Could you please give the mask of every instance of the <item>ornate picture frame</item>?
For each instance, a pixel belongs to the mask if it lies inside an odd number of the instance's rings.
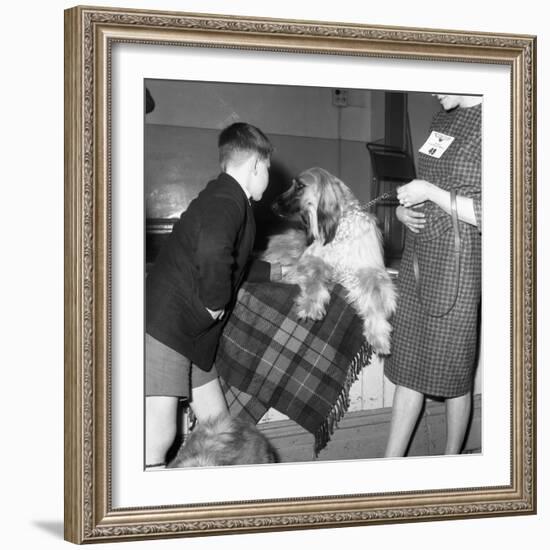
[[[104,8],[76,7],[65,11],[65,498],[65,539],[75,543],[99,542],[403,522],[536,513],[536,355],[536,213],[535,135],[536,61],[536,37],[528,36],[373,26]],[[510,436],[510,483],[475,487],[312,496],[140,506],[114,507],[112,497],[112,346],[111,225],[113,221],[111,137],[112,51],[115,44],[129,44],[280,53],[494,65],[506,66],[510,72],[511,161],[510,166],[511,220],[510,365]]]

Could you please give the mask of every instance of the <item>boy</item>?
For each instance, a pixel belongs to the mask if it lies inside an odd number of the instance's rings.
[[[246,123],[238,122],[221,131],[218,142],[221,174],[209,183],[181,216],[146,279],[146,465],[150,468],[165,466],[165,454],[175,439],[178,397],[192,396],[191,405],[198,421],[229,414],[213,362],[223,326],[243,279],[260,281],[281,278],[281,267],[260,261],[249,262],[255,236],[255,224],[250,200],[259,201],[268,184],[268,171],[273,148],[267,137],[257,128]]]

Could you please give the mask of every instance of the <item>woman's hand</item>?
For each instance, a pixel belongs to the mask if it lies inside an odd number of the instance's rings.
[[[406,208],[402,206],[398,206],[396,210],[396,215],[399,220],[409,229],[414,233],[418,233],[422,229],[423,229],[426,223],[425,214],[416,210],[413,208]]]
[[[415,205],[417,205],[431,199],[432,192],[435,186],[426,180],[415,179],[410,182],[402,186],[397,189],[397,198],[402,206],[409,208]]]

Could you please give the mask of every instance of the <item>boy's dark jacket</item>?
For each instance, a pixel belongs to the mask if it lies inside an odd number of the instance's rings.
[[[146,331],[153,337],[185,356],[202,369],[207,371],[211,369],[215,356],[219,338],[227,315],[220,321],[214,321],[206,309],[216,310],[232,308],[238,287],[246,275],[248,280],[268,281],[270,276],[270,264],[262,261],[249,262],[255,238],[255,223],[252,209],[244,192],[236,180],[227,174],[221,173],[216,180],[210,181],[204,190],[194,199],[175,225],[171,234],[162,248],[146,280]]]

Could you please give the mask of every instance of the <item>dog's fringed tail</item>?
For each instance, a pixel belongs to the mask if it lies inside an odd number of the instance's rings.
[[[373,353],[373,347],[365,341],[353,359],[349,367],[345,382],[337,399],[327,417],[318,428],[315,434],[315,445],[314,452],[316,458],[327,444],[339,422],[349,407],[349,394],[351,386],[357,379],[363,368],[370,363]]]

